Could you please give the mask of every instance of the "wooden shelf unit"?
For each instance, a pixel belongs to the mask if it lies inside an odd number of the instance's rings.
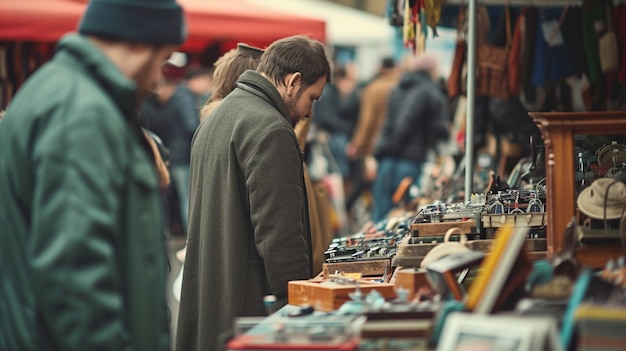
[[[545,160],[547,195],[546,203],[547,221],[547,248],[549,256],[561,250],[564,232],[568,223],[575,214],[576,207],[574,171],[575,167],[575,135],[621,135],[626,134],[626,111],[605,111],[601,112],[534,112],[528,113],[542,132],[545,148]],[[602,267],[611,258],[615,258],[623,254],[621,248],[613,246],[586,246],[579,248],[576,252],[577,259],[583,264],[598,268]]]

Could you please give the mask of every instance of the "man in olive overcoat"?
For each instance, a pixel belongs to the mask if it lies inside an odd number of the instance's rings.
[[[293,127],[300,119],[311,117],[312,103],[320,97],[324,86],[330,75],[330,68],[321,43],[302,36],[283,38],[272,44],[262,56],[257,71],[248,70],[241,75],[234,89],[200,125],[192,141],[190,183],[189,229],[176,341],[178,351],[221,350],[230,334],[236,318],[243,316],[262,316],[266,314],[263,302],[264,295],[276,295],[279,305],[286,304],[288,281],[311,278],[311,242],[306,194],[303,179],[303,160]]]

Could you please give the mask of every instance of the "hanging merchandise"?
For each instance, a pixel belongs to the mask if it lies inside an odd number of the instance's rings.
[[[622,1],[622,3],[615,4],[614,11],[614,23],[619,41],[622,43],[626,42],[626,2]],[[626,82],[626,44],[621,44],[620,51],[619,55],[621,60],[619,71],[617,75],[618,79],[618,82],[624,85]],[[626,86],[624,89],[626,97]]]
[[[388,9],[387,11],[390,25],[396,27],[402,27],[404,23],[404,18],[405,0],[388,0]]]
[[[555,47],[560,46],[564,44],[563,36],[561,32],[561,28],[567,12],[568,6],[565,6],[558,21],[554,19],[550,20],[545,18],[542,11],[542,19],[541,26],[543,37],[545,41],[549,47]]]
[[[476,91],[477,95],[496,97],[503,99],[509,98],[510,94],[508,88],[508,77],[507,75],[509,54],[512,40],[511,35],[509,6],[505,5],[506,37],[506,47],[495,46],[483,43],[478,45],[477,52],[477,82]]]
[[[425,39],[427,31],[426,18],[426,13],[424,7],[424,0],[405,0],[404,5],[403,39],[404,47],[412,50],[413,54],[418,54],[425,51]]]
[[[606,73],[615,71],[619,68],[618,43],[612,13],[610,9],[611,4],[605,4],[606,10],[606,32],[600,36],[598,40],[600,63],[602,71]]]
[[[415,53],[418,54],[425,52],[425,40],[427,33],[428,28],[426,22],[426,17],[424,4],[424,0],[418,0],[417,12],[416,33]]]
[[[459,6],[459,11],[457,27],[457,40],[450,72],[450,74],[447,80],[447,92],[449,97],[452,98],[461,94],[461,86],[463,85],[462,78],[462,73],[463,65],[465,60],[466,48],[465,36],[462,28],[465,15],[463,6]]]
[[[426,21],[424,22],[429,26],[430,26],[433,32],[433,38],[438,36],[437,30],[437,26],[440,22],[442,7],[441,0],[424,0],[424,5]]]
[[[606,23],[604,22],[606,18],[606,3],[603,1],[583,0],[582,27],[582,39],[584,46],[584,50],[586,61],[586,73],[591,84],[593,85],[602,77],[602,71],[599,54],[599,35],[606,30]]]
[[[416,1],[406,0],[404,2],[404,9],[403,13],[404,17],[403,24],[403,41],[405,48],[414,49],[415,37],[415,26],[414,19],[411,2],[415,2]]]
[[[518,17],[515,27],[512,42],[511,50],[509,54],[508,65],[508,89],[512,96],[516,96],[520,94],[521,78],[520,74],[523,48],[523,40],[522,38],[526,20],[524,10]]]

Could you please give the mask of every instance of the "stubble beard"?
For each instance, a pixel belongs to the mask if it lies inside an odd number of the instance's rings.
[[[302,117],[297,109],[297,105],[304,91],[304,88],[300,88],[293,98],[289,99],[286,103],[292,127],[293,129],[297,125],[300,120],[304,119],[304,115]]]

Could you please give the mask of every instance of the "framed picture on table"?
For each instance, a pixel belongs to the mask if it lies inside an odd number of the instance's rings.
[[[456,312],[449,315],[446,319],[442,335],[437,346],[437,351],[561,351],[556,329],[556,323],[551,317],[530,317],[515,315],[488,315]]]

